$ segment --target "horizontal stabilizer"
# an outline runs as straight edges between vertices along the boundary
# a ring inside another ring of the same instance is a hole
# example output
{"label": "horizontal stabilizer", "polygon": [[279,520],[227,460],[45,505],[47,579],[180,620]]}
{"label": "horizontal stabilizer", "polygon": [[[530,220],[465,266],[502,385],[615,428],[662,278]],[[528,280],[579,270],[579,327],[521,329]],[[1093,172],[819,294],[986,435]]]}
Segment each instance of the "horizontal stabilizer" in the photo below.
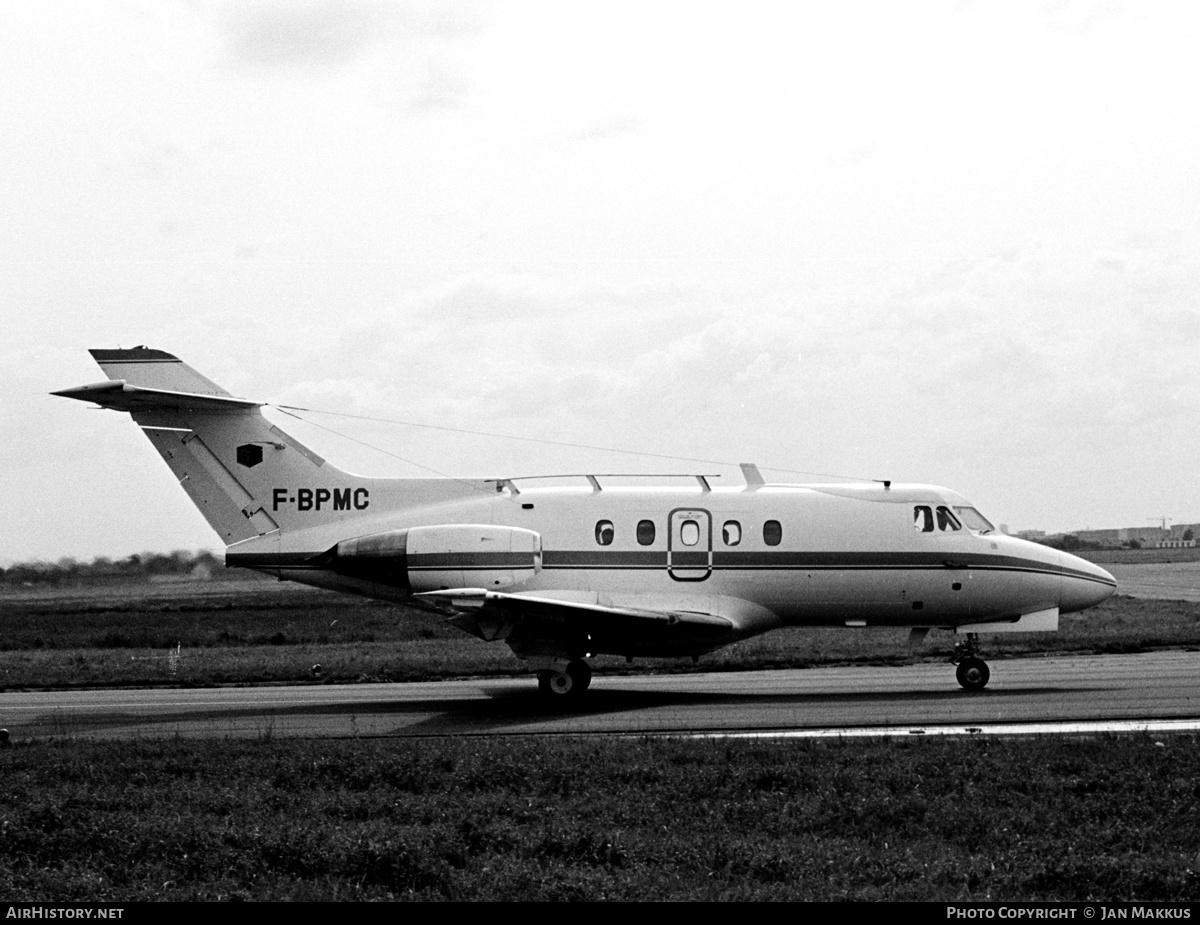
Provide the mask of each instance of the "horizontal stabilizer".
{"label": "horizontal stabilizer", "polygon": [[106,408],[128,412],[160,408],[165,409],[192,410],[212,413],[248,411],[260,407],[262,403],[228,396],[164,390],[131,385],[119,379],[57,391],[50,394],[57,396],[92,402]]}

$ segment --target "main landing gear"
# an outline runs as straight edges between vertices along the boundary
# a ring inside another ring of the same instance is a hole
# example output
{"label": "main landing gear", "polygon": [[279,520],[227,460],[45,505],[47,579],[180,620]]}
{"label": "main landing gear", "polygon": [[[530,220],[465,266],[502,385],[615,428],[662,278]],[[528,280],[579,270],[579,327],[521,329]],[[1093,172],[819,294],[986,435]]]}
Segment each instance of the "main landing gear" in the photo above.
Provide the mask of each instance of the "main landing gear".
{"label": "main landing gear", "polygon": [[580,658],[568,663],[562,670],[542,670],[537,673],[540,694],[549,701],[565,703],[579,699],[589,686],[592,676],[591,668]]}
{"label": "main landing gear", "polygon": [[990,677],[990,671],[986,662],[978,657],[978,639],[976,634],[969,633],[966,640],[956,644],[951,661],[957,663],[956,676],[959,684],[967,691],[978,691],[986,687]]}

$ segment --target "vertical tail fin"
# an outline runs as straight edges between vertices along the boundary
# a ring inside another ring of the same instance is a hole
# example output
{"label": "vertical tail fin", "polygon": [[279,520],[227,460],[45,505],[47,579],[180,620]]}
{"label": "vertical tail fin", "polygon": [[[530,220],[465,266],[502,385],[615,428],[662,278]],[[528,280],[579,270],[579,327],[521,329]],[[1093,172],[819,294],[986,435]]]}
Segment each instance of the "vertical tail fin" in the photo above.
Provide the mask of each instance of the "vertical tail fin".
{"label": "vertical tail fin", "polygon": [[261,414],[261,403],[236,398],[174,356],[162,351],[142,347],[128,350],[90,350],[111,381],[52,393],[130,413],[173,471],[188,495],[227,545],[295,525],[313,526],[335,518],[339,512],[365,508],[370,494],[365,482],[338,470],[271,423]]}

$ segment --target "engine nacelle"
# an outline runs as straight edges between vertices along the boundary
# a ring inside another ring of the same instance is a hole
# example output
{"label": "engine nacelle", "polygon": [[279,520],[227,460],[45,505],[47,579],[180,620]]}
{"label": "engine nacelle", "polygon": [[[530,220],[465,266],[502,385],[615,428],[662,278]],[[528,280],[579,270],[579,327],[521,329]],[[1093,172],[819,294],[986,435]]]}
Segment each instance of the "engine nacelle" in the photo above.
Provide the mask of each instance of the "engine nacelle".
{"label": "engine nacelle", "polygon": [[417,592],[457,588],[505,589],[529,580],[540,572],[542,561],[540,534],[523,528],[487,525],[456,525],[418,527],[360,537],[340,542],[326,555],[328,564],[339,573]]}

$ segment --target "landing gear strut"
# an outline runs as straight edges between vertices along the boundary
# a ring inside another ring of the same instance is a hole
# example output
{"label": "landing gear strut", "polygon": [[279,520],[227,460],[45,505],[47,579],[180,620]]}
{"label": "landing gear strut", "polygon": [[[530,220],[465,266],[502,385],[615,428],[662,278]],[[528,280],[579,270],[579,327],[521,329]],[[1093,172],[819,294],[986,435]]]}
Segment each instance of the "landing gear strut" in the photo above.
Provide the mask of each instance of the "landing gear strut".
{"label": "landing gear strut", "polygon": [[592,675],[590,667],[583,660],[577,659],[568,663],[564,669],[538,671],[539,691],[543,697],[558,702],[563,702],[578,699],[589,686]]}
{"label": "landing gear strut", "polygon": [[978,657],[978,639],[976,634],[969,633],[965,641],[957,643],[951,661],[957,663],[956,676],[959,684],[967,691],[978,691],[986,687],[990,677],[990,671],[986,662]]}

